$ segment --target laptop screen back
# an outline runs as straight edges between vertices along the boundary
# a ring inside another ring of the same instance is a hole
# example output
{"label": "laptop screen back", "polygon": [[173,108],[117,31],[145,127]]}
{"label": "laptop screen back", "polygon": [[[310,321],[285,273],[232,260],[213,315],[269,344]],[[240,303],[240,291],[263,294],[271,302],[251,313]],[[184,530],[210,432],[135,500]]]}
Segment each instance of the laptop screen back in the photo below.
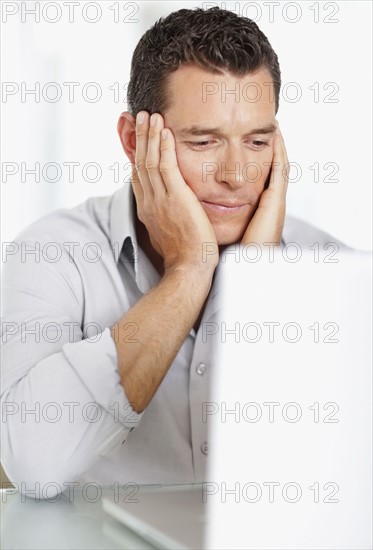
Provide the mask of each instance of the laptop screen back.
{"label": "laptop screen back", "polygon": [[342,253],[332,263],[316,257],[314,251],[304,252],[297,261],[291,261],[280,252],[257,260],[237,253],[226,256],[219,275],[225,292],[218,322],[205,327],[205,338],[214,338],[216,363],[210,400],[203,404],[202,415],[210,429],[208,482],[204,486],[204,499],[208,506],[207,548],[300,549],[371,548],[372,518],[372,463],[371,258],[370,254]]}

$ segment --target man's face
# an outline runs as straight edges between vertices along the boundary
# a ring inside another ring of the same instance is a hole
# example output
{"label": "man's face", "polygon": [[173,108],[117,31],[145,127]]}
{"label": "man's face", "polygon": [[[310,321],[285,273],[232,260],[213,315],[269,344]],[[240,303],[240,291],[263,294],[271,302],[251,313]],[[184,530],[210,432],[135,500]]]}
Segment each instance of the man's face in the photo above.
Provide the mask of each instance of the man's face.
{"label": "man's face", "polygon": [[[240,240],[257,207],[270,171],[273,154],[273,139],[276,122],[275,113],[274,91],[270,73],[264,69],[240,78],[227,73],[216,75],[196,67],[184,65],[170,75],[168,92],[171,96],[171,108],[164,113],[165,126],[171,129],[175,137],[177,159],[182,176],[201,203],[215,231],[218,245],[231,244]],[[241,205],[236,208],[224,208],[224,206]],[[270,133],[263,132],[266,127]]]}

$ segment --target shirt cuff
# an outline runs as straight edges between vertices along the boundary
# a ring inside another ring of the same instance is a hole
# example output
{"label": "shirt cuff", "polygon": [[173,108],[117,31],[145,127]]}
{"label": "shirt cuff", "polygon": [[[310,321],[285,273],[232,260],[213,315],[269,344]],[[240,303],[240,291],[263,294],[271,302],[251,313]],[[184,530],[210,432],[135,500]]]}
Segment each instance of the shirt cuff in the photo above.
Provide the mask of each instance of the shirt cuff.
{"label": "shirt cuff", "polygon": [[94,400],[113,416],[116,422],[121,422],[126,428],[136,428],[143,414],[135,412],[128,399],[120,379],[118,368],[118,359],[116,347],[111,335],[110,329],[107,327],[98,335],[73,343],[66,343],[62,348],[64,354],[79,378],[93,396]]}

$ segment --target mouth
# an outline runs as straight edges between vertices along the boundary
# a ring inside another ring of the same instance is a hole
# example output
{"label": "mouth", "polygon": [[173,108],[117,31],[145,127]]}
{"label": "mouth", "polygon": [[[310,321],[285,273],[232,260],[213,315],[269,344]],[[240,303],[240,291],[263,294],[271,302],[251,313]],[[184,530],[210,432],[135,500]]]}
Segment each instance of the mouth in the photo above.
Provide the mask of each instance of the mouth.
{"label": "mouth", "polygon": [[223,214],[238,214],[244,211],[244,209],[249,205],[246,203],[236,203],[232,204],[222,203],[217,203],[201,200],[201,204],[208,210]]}

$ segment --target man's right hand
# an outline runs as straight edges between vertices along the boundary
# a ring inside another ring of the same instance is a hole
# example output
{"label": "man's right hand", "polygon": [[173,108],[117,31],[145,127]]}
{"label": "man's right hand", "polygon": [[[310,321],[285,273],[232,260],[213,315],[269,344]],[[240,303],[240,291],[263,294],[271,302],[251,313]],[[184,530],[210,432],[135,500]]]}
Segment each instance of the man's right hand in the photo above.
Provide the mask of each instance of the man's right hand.
{"label": "man's right hand", "polygon": [[[141,111],[136,117],[136,144],[135,167],[133,171],[133,187],[137,205],[137,213],[140,220],[147,228],[152,246],[164,259],[165,272],[176,267],[201,267],[215,269],[219,259],[218,246],[214,230],[201,204],[182,176],[177,161],[174,136],[169,128],[164,140],[161,134],[164,125],[164,118],[158,113],[153,114],[155,125],[150,124],[149,112]],[[202,254],[207,243],[209,254]],[[143,123],[139,121],[143,114]]]}

